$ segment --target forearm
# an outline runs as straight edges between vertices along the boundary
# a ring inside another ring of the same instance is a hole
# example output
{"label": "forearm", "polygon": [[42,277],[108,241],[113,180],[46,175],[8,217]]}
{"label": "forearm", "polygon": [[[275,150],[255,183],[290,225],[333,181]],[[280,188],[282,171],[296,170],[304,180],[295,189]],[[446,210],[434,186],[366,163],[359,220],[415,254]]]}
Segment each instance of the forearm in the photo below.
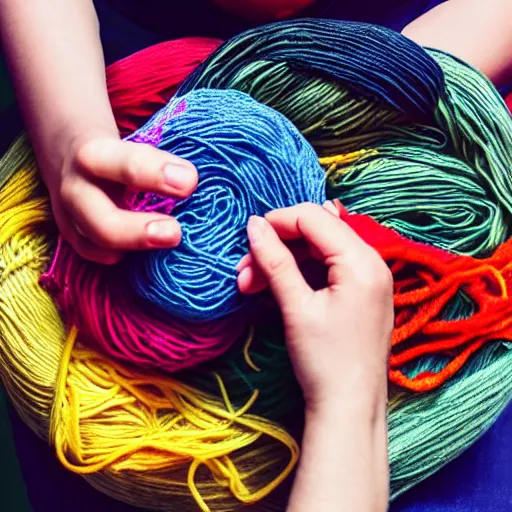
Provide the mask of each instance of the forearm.
{"label": "forearm", "polygon": [[68,143],[88,132],[97,131],[117,133],[113,116],[109,103],[105,80],[104,64],[99,36],[96,14],[91,0],[26,0],[20,1],[0,0],[0,13],[2,40],[25,121],[41,164],[52,166],[61,158],[59,147]]}
{"label": "forearm", "polygon": [[307,414],[306,427],[302,445],[302,456],[288,508],[289,512],[329,512],[334,511],[383,512],[387,509],[389,486],[387,448],[387,430],[385,404],[382,403],[379,411],[366,411],[363,407],[346,405],[341,407],[334,406],[327,410]]}
{"label": "forearm", "polygon": [[460,58],[483,72],[499,87],[512,79],[512,0],[489,0],[485,2],[478,0],[448,0],[414,21],[404,29],[403,34],[424,46],[442,50]]}

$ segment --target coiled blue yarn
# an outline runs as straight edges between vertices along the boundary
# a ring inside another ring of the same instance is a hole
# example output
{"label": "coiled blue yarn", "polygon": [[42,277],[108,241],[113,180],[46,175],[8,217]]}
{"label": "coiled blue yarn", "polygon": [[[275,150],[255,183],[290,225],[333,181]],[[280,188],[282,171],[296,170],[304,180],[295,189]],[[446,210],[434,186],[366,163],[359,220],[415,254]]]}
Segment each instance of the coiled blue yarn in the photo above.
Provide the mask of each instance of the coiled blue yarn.
{"label": "coiled blue yarn", "polygon": [[289,120],[243,93],[232,90],[198,90],[171,101],[165,110],[148,122],[139,132],[147,134],[160,133],[158,147],[192,162],[198,170],[199,183],[194,195],[176,205],[172,212],[182,226],[182,243],[175,249],[131,254],[128,258],[130,279],[136,292],[144,301],[179,318],[197,322],[220,318],[249,305],[252,298],[238,293],[235,266],[248,250],[246,227],[250,215],[264,215],[268,211],[308,201],[320,204],[326,200],[324,172],[313,149]]}

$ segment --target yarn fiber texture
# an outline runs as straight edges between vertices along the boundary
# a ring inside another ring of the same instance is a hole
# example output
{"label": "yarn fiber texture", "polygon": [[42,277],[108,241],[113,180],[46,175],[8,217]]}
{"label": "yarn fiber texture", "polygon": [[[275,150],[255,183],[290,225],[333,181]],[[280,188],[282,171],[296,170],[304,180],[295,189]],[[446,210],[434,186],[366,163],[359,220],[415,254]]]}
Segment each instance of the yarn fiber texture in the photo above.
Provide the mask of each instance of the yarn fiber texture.
{"label": "yarn fiber texture", "polygon": [[[389,445],[392,498],[417,483],[465,450],[490,426],[512,397],[510,334],[510,248],[508,228],[511,118],[493,87],[479,73],[450,56],[422,50],[393,33],[370,28],[353,24],[297,22],[262,28],[226,43],[194,74],[178,94],[178,102],[193,90],[209,87],[239,90],[288,117],[315,149],[326,172],[330,196],[340,198],[348,210],[342,217],[389,262],[394,275],[397,316],[390,375],[391,385],[389,412]],[[145,329],[158,324],[154,311],[130,293],[115,297],[115,287],[93,287],[99,267],[83,262],[63,244],[59,246],[48,203],[28,143],[21,138],[0,162],[0,376],[23,420],[54,446],[60,462],[109,495],[149,510],[236,510],[244,504],[255,504],[255,510],[283,510],[287,494],[286,478],[297,461],[303,402],[289,362],[276,308],[270,301],[255,327],[247,330],[247,314],[224,317],[230,328],[242,316],[239,334],[230,341],[223,356],[170,376],[144,370],[142,365],[127,365],[135,353],[147,355]],[[65,314],[66,326],[49,294],[38,283],[43,272],[60,277],[46,283],[62,310],[63,298],[75,305],[88,285],[89,299],[102,305],[109,292],[116,305],[111,317],[98,314],[96,332],[86,335],[77,316]],[[363,53],[341,72],[342,79],[304,61],[329,58],[315,48],[325,49],[325,38],[350,42],[349,33],[356,48],[381,48],[381,52],[365,61]],[[126,112],[114,102],[115,115],[127,120],[134,108],[145,108],[143,85],[122,88],[124,72],[133,77],[129,58],[118,72],[117,99],[126,101]],[[383,79],[369,92],[360,88],[355,68],[372,67],[372,59],[384,59],[386,38],[397,49],[396,61],[387,61]],[[156,108],[162,107],[173,76],[153,76],[152,94]],[[135,330],[126,324],[124,299],[148,314]],[[397,66],[419,68],[421,81],[392,70]],[[265,54],[290,45],[286,59],[264,59]],[[456,215],[464,237],[462,244],[449,219]],[[161,321],[166,328],[182,329],[186,321]],[[450,179],[451,162],[461,167],[460,180]],[[111,343],[113,318],[122,343]],[[217,320],[219,338],[214,344],[226,339],[226,328]],[[117,283],[125,283],[126,269],[118,268]],[[117,362],[104,354],[113,345]],[[126,343],[136,331],[138,345]],[[215,84],[228,74],[231,78],[221,86]],[[374,186],[358,193],[369,179]],[[60,253],[47,271],[57,246]],[[143,59],[140,55],[132,57],[139,67]],[[440,183],[447,183],[442,193],[436,193]],[[239,57],[244,63],[231,72]],[[455,209],[449,203],[461,196]]]}
{"label": "yarn fiber texture", "polygon": [[[181,370],[217,356],[226,350],[247,328],[247,320],[233,313],[246,313],[255,300],[238,292],[235,266],[248,251],[246,228],[250,214],[262,215],[271,210],[309,201],[322,204],[325,200],[325,174],[312,148],[284,116],[237,91],[204,90],[190,93],[185,98],[173,101],[130,137],[132,141],[150,143],[192,162],[198,170],[200,185],[191,197],[176,204],[173,198],[127,191],[126,204],[133,210],[156,211],[175,215],[182,228],[182,241],[178,249],[129,254],[120,266],[110,270],[85,263],[77,258],[65,243],[60,242],[54,262],[42,281],[58,299],[69,323],[77,326],[85,336],[112,356],[142,366],[150,366],[167,371]],[[73,284],[66,282],[73,275]]]}
{"label": "yarn fiber texture", "polygon": [[196,322],[218,319],[251,305],[251,297],[241,295],[237,288],[235,266],[249,250],[246,229],[250,214],[262,216],[269,211],[309,201],[321,205],[325,200],[325,174],[313,150],[300,133],[284,116],[237,91],[199,90],[173,101],[129,140],[151,143],[194,164],[198,170],[199,178],[198,188],[191,197],[172,207],[167,198],[144,197],[130,201],[131,210],[153,210],[174,215],[182,227],[182,242],[176,249],[149,253],[133,253],[128,256],[129,279],[138,295],[145,301],[177,317]]}
{"label": "yarn fiber texture", "polygon": [[[483,260],[509,238],[511,201],[510,178],[512,137],[510,116],[497,92],[484,77],[453,57],[424,49],[394,32],[362,24],[304,20],[277,24],[245,33],[220,47],[180,88],[171,109],[183,108],[192,92],[204,94],[204,89],[238,89],[289,118],[318,153],[327,175],[330,198],[338,198],[350,212],[367,214],[410,239],[462,255],[476,257],[476,262],[461,258],[446,266],[446,254],[418,249],[411,261],[405,248],[395,251],[395,302],[397,310],[390,374],[391,382],[415,391],[429,391],[451,378],[484,343],[502,338],[504,332],[498,319],[487,327],[482,312],[494,307],[496,289],[505,290],[503,267],[497,269]],[[185,222],[185,254],[180,250],[130,256],[127,261],[133,263],[107,276],[100,270],[84,270],[85,263],[67,250],[61,251],[48,276],[63,311],[81,331],[109,355],[139,365],[174,371],[193,366],[226,351],[243,333],[252,317],[237,314],[242,299],[236,289],[234,266],[248,246],[241,244],[226,261],[222,252],[232,246],[214,241],[207,221],[199,221],[201,243],[208,244],[222,279],[215,281],[212,263],[189,251]],[[199,131],[196,125],[182,115],[170,119],[167,107],[132,139],[161,146],[173,124],[185,119],[187,135]],[[142,195],[128,203],[132,209],[156,209],[169,214],[174,205],[173,199]],[[272,182],[287,200],[291,190],[299,194],[289,202],[300,201],[304,175],[295,180],[293,172]],[[237,212],[225,218],[242,232],[247,218]],[[447,318],[446,310],[460,304],[470,318]],[[177,218],[198,220],[198,213],[185,203]],[[172,322],[154,332],[163,316],[151,317],[155,310],[169,314]],[[431,353],[444,362],[444,368],[430,371]],[[140,299],[135,301],[119,281],[130,283]],[[235,133],[229,133],[230,151],[239,152]],[[163,146],[194,161],[195,155],[180,153],[182,148]],[[221,319],[214,325],[192,325],[198,321]],[[409,367],[421,364],[423,370],[411,375]],[[245,179],[236,186],[241,190],[253,182]],[[508,315],[506,306],[500,313],[502,320]],[[272,154],[273,142],[265,150]],[[505,291],[500,300],[507,304]]]}

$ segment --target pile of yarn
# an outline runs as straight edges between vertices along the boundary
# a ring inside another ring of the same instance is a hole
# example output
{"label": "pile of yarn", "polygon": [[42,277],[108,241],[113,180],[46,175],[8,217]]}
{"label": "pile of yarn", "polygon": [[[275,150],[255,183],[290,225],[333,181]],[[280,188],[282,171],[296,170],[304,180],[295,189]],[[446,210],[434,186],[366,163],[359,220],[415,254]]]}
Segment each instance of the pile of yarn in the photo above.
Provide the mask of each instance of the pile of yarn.
{"label": "pile of yarn", "polygon": [[60,244],[53,264],[44,278],[45,284],[52,290],[71,325],[76,325],[84,337],[93,340],[110,355],[139,366],[148,366],[171,372],[191,367],[220,355],[241,336],[247,326],[248,310],[254,303],[253,297],[240,294],[237,287],[235,267],[248,250],[246,227],[250,214],[262,215],[271,210],[309,201],[321,204],[325,201],[325,175],[314,151],[289,120],[274,110],[237,91],[202,90],[189,93],[185,98],[173,100],[144,126],[129,137],[132,141],[150,143],[194,163],[199,172],[199,185],[191,197],[178,203],[172,198],[127,191],[126,203],[131,209],[174,214],[182,228],[182,242],[176,249],[131,254],[114,269],[84,263],[64,242]]}
{"label": "pile of yarn", "polygon": [[[278,24],[248,32],[223,45],[187,81],[171,104],[132,137],[159,143],[187,116],[188,108],[201,110],[194,101],[234,96],[253,105],[264,104],[290,119],[315,150],[326,173],[329,196],[340,198],[350,212],[373,216],[348,215],[344,217],[390,264],[396,280],[397,317],[390,377],[403,391],[393,390],[389,416],[392,493],[394,497],[462,452],[490,425],[512,397],[512,381],[509,321],[510,259],[509,227],[512,121],[496,91],[479,73],[446,54],[425,51],[395,33],[371,26],[315,20]],[[145,345],[147,329],[174,329],[184,338],[209,342],[197,334],[204,323],[191,322],[197,303],[182,317],[155,293],[141,296],[148,283],[157,291],[158,277],[148,272],[167,258],[168,254],[136,255],[117,269],[134,292],[116,295],[114,287],[96,288],[99,269],[78,259],[64,243],[58,246],[47,200],[26,140],[20,139],[0,162],[0,370],[3,383],[26,422],[42,436],[50,439],[62,463],[111,495],[150,510],[234,510],[237,503],[255,503],[266,498],[265,510],[281,509],[287,488],[281,484],[296,463],[298,452],[295,427],[301,416],[301,396],[288,360],[275,309],[271,303],[259,318],[240,313],[238,298],[213,321],[224,356],[169,377],[124,364],[140,355],[148,366],[158,367],[155,346]],[[174,42],[139,54],[108,73],[117,73],[117,96],[127,107],[113,106],[120,124],[141,121],[137,105],[146,104],[143,91],[123,81],[125,70],[151,58],[152,52],[168,53],[171,70]],[[178,205],[166,198],[129,193],[127,199],[133,208],[173,208],[187,218],[186,202]],[[151,92],[153,108],[164,106],[173,84],[164,67]],[[45,279],[69,325],[64,326],[54,302],[38,281],[48,267],[56,246],[60,247]],[[95,325],[80,309],[93,298],[99,306]],[[139,324],[120,314],[127,303],[139,306]],[[241,315],[240,336],[225,337]],[[189,52],[191,68],[201,50],[197,40],[197,53]],[[194,157],[195,140],[182,146]],[[286,179],[287,190],[294,190],[298,183]],[[311,149],[300,137],[297,142],[307,153]],[[116,349],[106,332],[118,335]],[[242,94],[204,89],[238,89]],[[431,392],[416,395],[403,388]],[[252,147],[251,152],[261,157],[261,148]],[[217,114],[212,102],[208,116]],[[247,330],[248,319],[258,324]],[[164,124],[157,120],[171,113]]]}

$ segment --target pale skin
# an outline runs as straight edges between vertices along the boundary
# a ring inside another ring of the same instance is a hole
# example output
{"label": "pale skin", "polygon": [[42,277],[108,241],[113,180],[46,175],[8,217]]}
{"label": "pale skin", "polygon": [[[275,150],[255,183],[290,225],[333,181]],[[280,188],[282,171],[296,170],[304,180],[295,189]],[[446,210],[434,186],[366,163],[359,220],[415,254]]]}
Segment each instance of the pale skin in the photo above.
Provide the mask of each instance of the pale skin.
{"label": "pale skin", "polygon": [[[271,213],[265,219],[251,219],[248,228],[252,254],[239,264],[239,288],[246,294],[270,286],[282,310],[290,353],[306,399],[306,424],[302,456],[289,506],[290,512],[348,510],[375,512],[386,511],[388,492],[386,412],[386,367],[392,321],[391,280],[386,265],[337,216],[332,206],[305,205]],[[182,233],[176,220],[159,214],[129,212],[117,207],[117,198],[124,185],[186,198],[197,185],[197,173],[192,164],[151,147],[121,141],[108,100],[97,20],[91,0],[0,0],[0,30],[27,127],[52,201],[53,212],[62,234],[84,258],[107,264],[116,263],[126,251],[177,246]],[[455,54],[485,72],[498,86],[512,77],[512,0],[488,0],[484,9],[481,0],[449,0],[406,27],[403,33],[419,43]],[[329,266],[329,283],[326,289],[314,293],[303,280],[293,257],[281,240],[305,239],[312,255]]]}
{"label": "pale skin", "polygon": [[[269,213],[265,218],[251,217],[248,227],[251,254],[240,261],[238,282],[240,290],[247,294],[269,286],[282,312],[288,348],[296,375],[304,393],[306,404],[306,426],[302,446],[302,454],[288,508],[289,512],[331,511],[385,512],[388,501],[388,477],[386,405],[387,401],[387,364],[393,321],[392,279],[388,268],[376,252],[359,238],[339,217],[331,202],[323,207],[306,204]],[[328,283],[324,289],[313,291],[302,276],[295,259],[283,241],[304,241],[310,255],[328,267]]]}
{"label": "pale skin", "polygon": [[[50,193],[55,218],[63,235],[84,258],[104,263],[113,263],[119,260],[125,251],[175,246],[180,242],[181,232],[177,221],[156,214],[128,212],[119,208],[116,200],[122,185],[171,194],[181,197],[189,195],[197,184],[197,172],[191,164],[150,147],[121,142],[108,100],[102,54],[95,11],[91,0],[0,0],[0,30],[28,131],[31,136],[43,177]],[[404,34],[422,44],[457,55],[480,69],[499,85],[512,75],[512,32],[510,28],[512,5],[511,0],[486,0],[484,9],[481,0],[450,0],[405,27]]]}

